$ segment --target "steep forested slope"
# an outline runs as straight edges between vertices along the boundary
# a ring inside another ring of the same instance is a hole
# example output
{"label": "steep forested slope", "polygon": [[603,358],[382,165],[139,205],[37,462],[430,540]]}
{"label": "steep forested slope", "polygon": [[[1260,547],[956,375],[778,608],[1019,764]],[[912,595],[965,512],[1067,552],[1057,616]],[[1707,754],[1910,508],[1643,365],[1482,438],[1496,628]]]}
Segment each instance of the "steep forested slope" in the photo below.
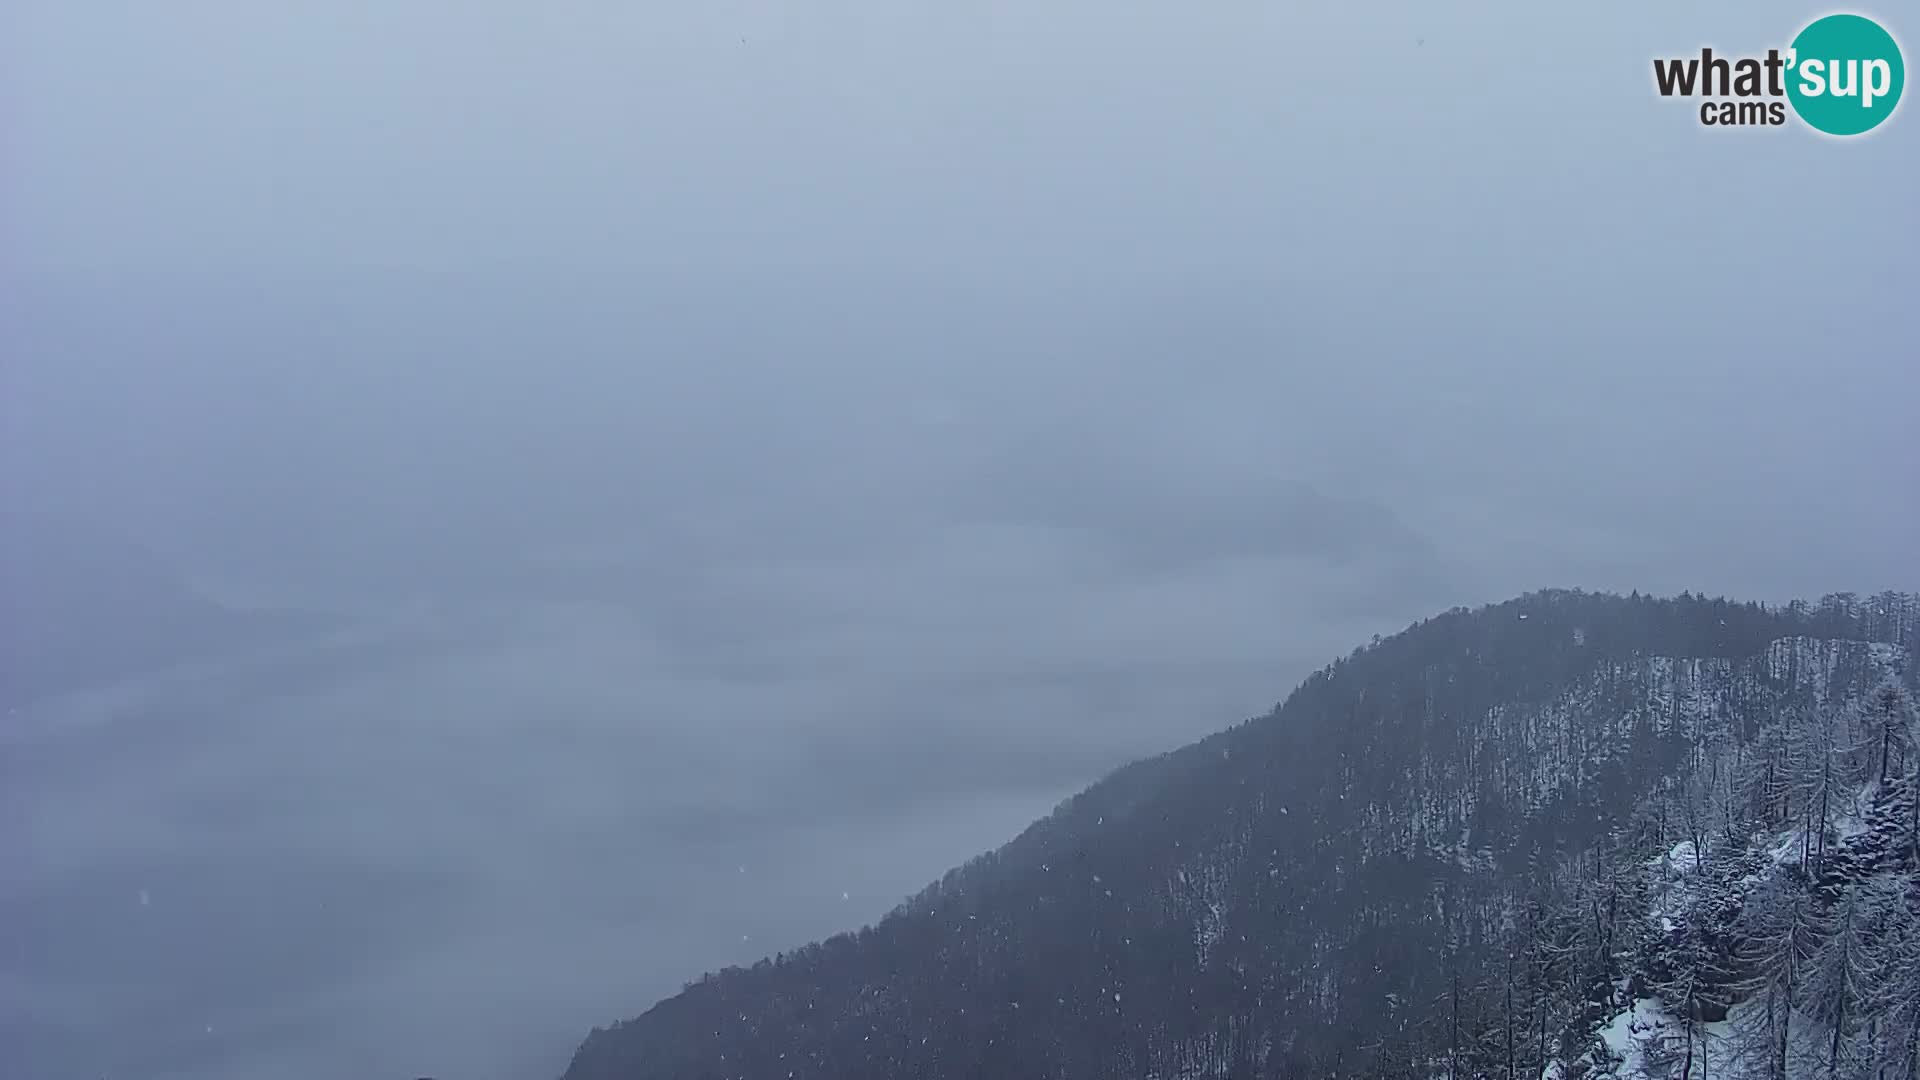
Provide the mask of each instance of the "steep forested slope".
{"label": "steep forested slope", "polygon": [[[1456,609],[1356,652],[1311,677],[1271,714],[1109,776],[1001,849],[952,872],[875,926],[745,968],[707,976],[635,1020],[594,1032],[575,1055],[567,1080],[753,1078],[1580,1076],[1620,1069],[1694,1069],[1694,1046],[1726,1058],[1736,1031],[1758,1048],[1747,1065],[1814,1060],[1810,1036],[1839,1031],[1828,1057],[1866,1060],[1915,1030],[1920,997],[1902,1005],[1897,950],[1914,937],[1915,793],[1920,781],[1912,700],[1920,599],[1892,593],[1772,608],[1685,596],[1672,600],[1551,591],[1475,611]],[[1872,946],[1836,961],[1829,947],[1846,939]]]}

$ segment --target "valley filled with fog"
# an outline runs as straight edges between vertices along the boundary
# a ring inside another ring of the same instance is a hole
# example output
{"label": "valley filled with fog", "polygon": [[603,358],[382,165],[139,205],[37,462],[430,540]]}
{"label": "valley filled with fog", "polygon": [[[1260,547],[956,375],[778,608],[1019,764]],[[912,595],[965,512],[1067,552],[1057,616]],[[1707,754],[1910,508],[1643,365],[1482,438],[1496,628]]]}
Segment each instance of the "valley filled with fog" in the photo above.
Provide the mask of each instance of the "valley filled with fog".
{"label": "valley filled with fog", "polygon": [[43,1080],[551,1078],[592,1027],[635,1016],[703,974],[862,926],[1115,768],[1264,714],[1318,667],[1433,614],[1553,587],[1774,601],[1911,587],[1916,566],[1913,117],[1845,145],[1795,130],[1707,133],[1648,84],[1647,59],[1703,40],[1767,47],[1806,13],[1772,0],[1707,25],[1693,9],[1196,6],[788,4],[246,3],[115,6],[28,1],[0,12],[7,165],[0,234],[0,1074]]}

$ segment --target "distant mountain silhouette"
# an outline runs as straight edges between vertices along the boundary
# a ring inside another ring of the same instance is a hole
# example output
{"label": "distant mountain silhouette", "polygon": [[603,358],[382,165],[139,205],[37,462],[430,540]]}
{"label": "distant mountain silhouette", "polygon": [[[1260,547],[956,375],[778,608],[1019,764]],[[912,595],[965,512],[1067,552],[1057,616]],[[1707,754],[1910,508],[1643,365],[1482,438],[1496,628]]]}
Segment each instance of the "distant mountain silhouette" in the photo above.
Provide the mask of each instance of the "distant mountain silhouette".
{"label": "distant mountain silhouette", "polygon": [[291,612],[233,611],[197,593],[172,569],[150,551],[105,529],[66,517],[25,516],[16,512],[0,520],[0,704],[15,705],[43,695],[83,688],[318,630],[327,623],[320,617]]}

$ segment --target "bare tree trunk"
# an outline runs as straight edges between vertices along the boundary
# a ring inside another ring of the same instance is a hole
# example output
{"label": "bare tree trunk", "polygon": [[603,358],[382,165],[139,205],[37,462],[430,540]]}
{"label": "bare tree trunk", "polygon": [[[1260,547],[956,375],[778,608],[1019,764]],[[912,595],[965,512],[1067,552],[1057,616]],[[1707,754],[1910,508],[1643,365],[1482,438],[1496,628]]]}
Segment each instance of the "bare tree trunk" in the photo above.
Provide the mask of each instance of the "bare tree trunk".
{"label": "bare tree trunk", "polygon": [[1450,1080],[1458,1080],[1459,1026],[1459,977],[1457,969],[1453,975],[1451,1001],[1451,1038],[1448,1075]]}
{"label": "bare tree trunk", "polygon": [[1766,1011],[1767,1059],[1770,1080],[1785,1080],[1784,1076],[1774,1070],[1776,1064],[1774,1059],[1773,1044],[1777,1029],[1776,1006],[1776,991],[1773,985],[1768,985],[1765,1007]]}
{"label": "bare tree trunk", "polygon": [[1920,757],[1916,757],[1915,769],[1909,781],[1909,792],[1913,805],[1910,835],[1912,841],[1913,855],[1916,864],[1920,864]]}
{"label": "bare tree trunk", "polygon": [[1838,1077],[1838,1058],[1840,1051],[1846,1015],[1846,1000],[1845,995],[1841,994],[1835,1019],[1830,1052],[1829,1077]]}
{"label": "bare tree trunk", "polygon": [[1513,1015],[1513,956],[1509,950],[1507,961],[1505,1004],[1506,1050],[1508,1080],[1513,1080],[1516,1068]]}
{"label": "bare tree trunk", "polygon": [[[1777,1052],[1775,1075],[1780,1080],[1787,1080],[1787,1064],[1790,1042],[1790,1031],[1794,997],[1794,984],[1797,971],[1797,957],[1790,955],[1788,959],[1779,1045]],[[1795,918],[1798,918],[1798,903],[1796,899],[1795,908]],[[1790,951],[1795,946],[1790,939],[1787,946]]]}
{"label": "bare tree trunk", "polygon": [[1801,865],[1811,870],[1813,835],[1813,824],[1812,819],[1813,803],[1810,797],[1803,806],[1802,813],[1803,826],[1802,831],[1803,837]]}
{"label": "bare tree trunk", "polygon": [[[1536,1061],[1538,1068],[1534,1071],[1544,1073],[1546,1066],[1546,1057],[1547,1053],[1545,1039],[1547,1016],[1547,1010],[1544,1003],[1537,998],[1536,1009],[1538,1024],[1538,1035]],[[1544,977],[1541,981],[1541,987],[1546,986]],[[1539,995],[1542,999],[1545,995]]]}
{"label": "bare tree trunk", "polygon": [[1693,1046],[1696,1023],[1695,1016],[1695,999],[1690,992],[1682,1007],[1686,1009],[1685,1026],[1686,1033],[1685,1056],[1681,1076],[1683,1080],[1692,1080],[1692,1066],[1694,1051]]}
{"label": "bare tree trunk", "polygon": [[1830,808],[1829,800],[1831,784],[1831,756],[1829,752],[1828,762],[1823,766],[1822,785],[1818,827],[1819,833],[1816,852],[1816,865],[1824,864],[1826,851],[1826,836],[1828,824],[1831,820],[1829,816]]}

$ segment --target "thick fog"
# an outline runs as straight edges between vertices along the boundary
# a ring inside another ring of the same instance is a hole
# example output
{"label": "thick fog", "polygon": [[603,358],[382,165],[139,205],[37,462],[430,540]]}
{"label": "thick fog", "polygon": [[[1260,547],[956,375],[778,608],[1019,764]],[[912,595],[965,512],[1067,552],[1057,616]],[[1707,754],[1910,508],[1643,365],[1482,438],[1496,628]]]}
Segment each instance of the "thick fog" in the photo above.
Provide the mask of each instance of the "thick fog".
{"label": "thick fog", "polygon": [[0,12],[0,509],[6,517],[0,808],[0,1073],[39,1077],[555,1076],[587,1027],[636,1013],[701,972],[859,925],[1112,767],[1266,710],[1312,667],[1425,614],[1551,585],[1776,599],[1920,585],[1915,116],[1847,143],[1792,128],[1713,131],[1651,88],[1653,56],[1782,46],[1815,11],[1780,1],[1724,7],[1013,3],[123,3],[29,0]]}

